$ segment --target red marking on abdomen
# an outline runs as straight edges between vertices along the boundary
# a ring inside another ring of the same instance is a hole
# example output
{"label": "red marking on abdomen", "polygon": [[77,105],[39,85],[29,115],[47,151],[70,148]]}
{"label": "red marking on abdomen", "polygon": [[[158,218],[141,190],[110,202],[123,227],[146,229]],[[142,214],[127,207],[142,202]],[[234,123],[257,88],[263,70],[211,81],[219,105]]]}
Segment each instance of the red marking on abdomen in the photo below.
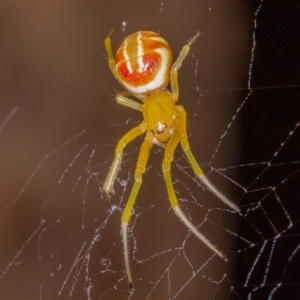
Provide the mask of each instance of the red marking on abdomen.
{"label": "red marking on abdomen", "polygon": [[152,52],[150,53],[144,54],[143,61],[144,65],[142,66],[139,65],[137,59],[135,64],[131,65],[132,70],[131,74],[128,69],[125,61],[121,62],[118,62],[117,72],[118,72],[122,80],[129,84],[133,86],[141,86],[145,85],[154,80],[157,73],[161,66],[161,57],[159,53]]}

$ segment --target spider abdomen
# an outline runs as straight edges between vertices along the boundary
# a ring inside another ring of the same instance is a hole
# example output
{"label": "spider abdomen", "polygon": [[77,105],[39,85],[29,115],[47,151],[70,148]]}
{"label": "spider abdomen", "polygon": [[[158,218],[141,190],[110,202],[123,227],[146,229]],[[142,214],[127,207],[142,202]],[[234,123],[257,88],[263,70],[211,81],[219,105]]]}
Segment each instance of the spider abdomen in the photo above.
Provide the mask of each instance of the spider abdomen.
{"label": "spider abdomen", "polygon": [[130,35],[123,41],[116,54],[116,70],[120,81],[128,91],[134,94],[148,94],[166,87],[169,81],[169,76],[173,58],[171,49],[167,42],[157,33],[149,31],[139,31]]}
{"label": "spider abdomen", "polygon": [[[195,235],[220,257],[227,261],[225,255],[214,246],[191,222],[181,209],[173,185],[171,175],[171,166],[176,148],[180,143],[187,158],[195,173],[205,186],[231,208],[240,213],[239,208],[216,189],[204,174],[197,162],[190,149],[186,127],[186,113],[182,105],[174,105],[178,99],[179,92],[178,81],[178,71],[192,44],[200,34],[199,32],[183,47],[176,61],[172,67],[172,55],[169,45],[160,35],[150,31],[139,31],[127,37],[123,42],[117,53],[116,59],[112,56],[111,37],[117,26],[108,33],[104,42],[107,54],[109,66],[113,74],[127,90],[117,95],[115,100],[120,104],[142,112],[144,121],[128,131],[119,141],[115,151],[115,157],[103,188],[109,201],[109,194],[117,177],[121,165],[123,150],[129,142],[146,132],[146,136],[141,146],[134,175],[134,184],[122,215],[121,223],[123,240],[124,258],[129,287],[133,289],[133,281],[130,268],[128,245],[128,226],[135,201],[142,183],[142,176],[146,169],[149,155],[151,148],[155,144],[165,149],[162,170],[171,206],[178,217]],[[143,104],[138,103],[126,96],[136,96]],[[164,90],[170,79],[170,91]]]}

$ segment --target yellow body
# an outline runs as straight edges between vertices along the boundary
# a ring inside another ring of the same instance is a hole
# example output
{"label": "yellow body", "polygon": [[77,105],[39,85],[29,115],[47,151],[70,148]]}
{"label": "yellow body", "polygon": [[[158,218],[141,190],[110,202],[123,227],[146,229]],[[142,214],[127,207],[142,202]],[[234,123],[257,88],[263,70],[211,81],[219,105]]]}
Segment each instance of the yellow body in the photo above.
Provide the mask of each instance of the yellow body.
{"label": "yellow body", "polygon": [[[190,149],[186,128],[186,113],[183,107],[175,104],[177,102],[179,93],[178,82],[178,71],[184,59],[188,53],[191,45],[199,35],[199,31],[182,49],[175,63],[173,64],[169,75],[171,91],[165,89],[158,91],[155,89],[148,95],[140,94],[135,94],[125,91],[115,96],[118,103],[141,112],[143,116],[143,122],[125,134],[119,141],[115,151],[115,157],[111,168],[104,184],[104,190],[110,202],[110,198],[109,194],[112,188],[121,164],[123,150],[129,142],[138,136],[146,132],[146,136],[144,141],[141,146],[134,177],[134,184],[122,216],[121,222],[123,238],[124,252],[126,270],[130,287],[133,287],[132,277],[130,269],[127,236],[127,229],[133,206],[142,182],[142,175],[146,169],[148,159],[151,148],[155,144],[165,148],[162,169],[171,206],[175,213],[188,228],[204,243],[220,257],[226,260],[226,257],[207,239],[203,236],[184,214],[179,205],[174,189],[170,172],[175,150],[179,142],[195,173],[204,185],[222,201],[237,212],[240,212],[239,208],[218,191],[203,173]],[[112,53],[110,37],[116,28],[114,28],[108,35],[105,40],[105,45],[110,69],[114,75],[122,85],[122,80],[116,71],[116,67],[115,60]],[[129,98],[129,96],[133,96],[143,103],[140,103]]]}
{"label": "yellow body", "polygon": [[176,126],[177,128],[177,120],[175,112],[175,104],[171,96],[168,92],[160,91],[150,95],[145,101],[142,107],[142,112],[144,120],[150,132],[152,138],[159,141],[163,143],[167,142],[170,137],[173,133]]}

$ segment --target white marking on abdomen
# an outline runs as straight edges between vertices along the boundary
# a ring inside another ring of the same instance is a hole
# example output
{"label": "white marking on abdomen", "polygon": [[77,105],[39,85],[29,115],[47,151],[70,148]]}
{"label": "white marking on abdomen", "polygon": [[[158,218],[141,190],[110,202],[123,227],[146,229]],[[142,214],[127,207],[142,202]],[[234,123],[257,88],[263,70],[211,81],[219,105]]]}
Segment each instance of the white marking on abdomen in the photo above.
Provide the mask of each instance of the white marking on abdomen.
{"label": "white marking on abdomen", "polygon": [[124,42],[123,55],[125,59],[126,65],[126,66],[129,71],[129,73],[132,73],[133,72],[129,57],[129,56],[126,50],[127,48],[127,40],[126,38]]}
{"label": "white marking on abdomen", "polygon": [[138,32],[137,38],[138,46],[137,52],[138,60],[139,70],[137,70],[141,73],[144,72],[145,68],[143,60],[144,52],[142,40],[142,36],[141,32]]}
{"label": "white marking on abdomen", "polygon": [[159,69],[156,75],[153,80],[146,84],[141,86],[135,87],[134,87],[123,82],[122,83],[128,90],[136,94],[145,93],[149,91],[157,89],[159,87],[168,80],[168,77],[165,81],[165,77],[170,75],[166,74],[167,68],[168,57],[169,53],[168,49],[164,48],[160,48],[155,50],[155,51],[161,55],[161,64]]}

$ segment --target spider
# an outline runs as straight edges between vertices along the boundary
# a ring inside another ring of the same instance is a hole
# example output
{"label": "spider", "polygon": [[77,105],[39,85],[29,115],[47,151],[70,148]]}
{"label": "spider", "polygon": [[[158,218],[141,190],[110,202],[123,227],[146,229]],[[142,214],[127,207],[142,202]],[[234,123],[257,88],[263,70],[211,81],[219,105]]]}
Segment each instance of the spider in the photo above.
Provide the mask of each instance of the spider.
{"label": "spider", "polygon": [[[225,255],[220,251],[193,225],[180,208],[174,189],[171,177],[171,164],[173,160],[174,152],[179,142],[196,175],[206,187],[222,201],[238,213],[240,212],[239,208],[216,189],[204,174],[194,157],[190,149],[186,128],[186,112],[182,105],[176,105],[179,95],[178,72],[193,43],[201,33],[197,32],[193,37],[182,49],[176,61],[172,64],[173,57],[171,49],[167,42],[157,33],[149,31],[139,31],[129,35],[121,44],[114,59],[111,44],[111,37],[118,25],[107,34],[104,42],[110,69],[115,77],[127,90],[116,95],[117,103],[142,112],[143,120],[141,124],[128,131],[119,141],[115,150],[115,157],[103,187],[109,202],[111,203],[109,194],[113,186],[121,164],[123,151],[127,144],[140,135],[146,133],[146,137],[141,146],[134,175],[134,184],[122,215],[121,222],[125,264],[129,285],[132,289],[133,285],[132,275],[130,270],[128,244],[127,229],[133,206],[142,183],[142,175],[145,171],[150,150],[154,144],[164,148],[164,156],[162,166],[162,170],[171,206],[175,213],[184,224],[205,244],[220,257],[226,261]],[[134,101],[128,97],[132,96],[141,102]],[[170,81],[170,91],[166,88]]]}

